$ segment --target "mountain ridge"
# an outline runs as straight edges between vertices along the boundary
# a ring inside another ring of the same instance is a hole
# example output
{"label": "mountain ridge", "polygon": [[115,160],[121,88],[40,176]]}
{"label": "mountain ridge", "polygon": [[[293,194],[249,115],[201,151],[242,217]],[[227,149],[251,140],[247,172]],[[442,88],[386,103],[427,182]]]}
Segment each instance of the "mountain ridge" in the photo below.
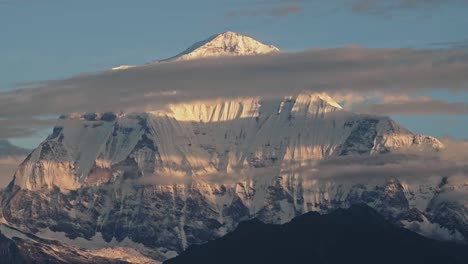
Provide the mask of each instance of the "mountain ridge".
{"label": "mountain ridge", "polygon": [[347,209],[337,209],[325,215],[314,212],[310,212],[295,218],[283,225],[270,225],[254,219],[246,222],[241,222],[236,230],[221,238],[199,245],[192,246],[175,258],[165,261],[164,264],[203,263],[281,263],[374,263],[445,263],[463,263],[468,256],[466,252],[467,245],[455,244],[432,241],[407,230],[393,225],[374,210],[364,205],[353,205]]}

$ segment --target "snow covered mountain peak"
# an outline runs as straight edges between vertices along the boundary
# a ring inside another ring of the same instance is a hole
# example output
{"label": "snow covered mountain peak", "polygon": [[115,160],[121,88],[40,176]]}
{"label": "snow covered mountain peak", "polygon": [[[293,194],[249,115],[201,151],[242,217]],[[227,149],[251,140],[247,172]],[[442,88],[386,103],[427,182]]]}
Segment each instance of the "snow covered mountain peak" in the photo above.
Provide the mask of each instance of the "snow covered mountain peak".
{"label": "snow covered mountain peak", "polygon": [[227,31],[212,36],[204,40],[197,42],[184,51],[177,55],[162,61],[181,61],[202,58],[210,57],[254,55],[265,54],[275,52],[279,52],[278,48],[272,45],[266,45],[248,36],[231,31]]}
{"label": "snow covered mountain peak", "polygon": [[[194,59],[220,57],[229,56],[242,56],[257,55],[273,53],[281,51],[277,47],[259,42],[251,37],[230,31],[216,34],[206,39],[195,43],[182,52],[172,57],[162,60],[154,61],[150,63],[168,62],[194,60]],[[137,67],[136,65],[121,65],[111,68],[112,71],[119,71]]]}

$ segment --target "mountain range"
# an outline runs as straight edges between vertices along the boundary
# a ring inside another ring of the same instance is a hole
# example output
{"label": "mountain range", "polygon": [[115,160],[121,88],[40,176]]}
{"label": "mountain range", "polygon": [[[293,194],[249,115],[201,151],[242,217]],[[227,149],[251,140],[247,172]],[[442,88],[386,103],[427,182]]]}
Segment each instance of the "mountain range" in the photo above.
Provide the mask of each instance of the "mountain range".
{"label": "mountain range", "polygon": [[[464,241],[468,238],[468,213],[466,205],[452,197],[466,189],[466,182],[452,182],[443,175],[413,178],[407,175],[395,177],[323,177],[319,168],[320,162],[351,157],[387,157],[403,150],[437,152],[444,149],[444,144],[434,137],[416,134],[401,126],[389,117],[357,114],[347,111],[328,94],[304,90],[282,98],[240,97],[172,104],[165,110],[139,112],[74,113],[61,116],[61,124],[21,163],[8,187],[0,195],[1,219],[5,226],[44,240],[53,241],[88,251],[110,248],[125,248],[159,261],[174,257],[192,245],[200,244],[223,236],[234,230],[240,222],[256,218],[266,223],[281,224],[310,211],[325,213],[357,204],[366,204],[382,214],[387,221],[436,239]],[[223,56],[249,56],[279,52],[277,48],[233,32],[224,32],[197,43],[177,56],[156,63]]]}

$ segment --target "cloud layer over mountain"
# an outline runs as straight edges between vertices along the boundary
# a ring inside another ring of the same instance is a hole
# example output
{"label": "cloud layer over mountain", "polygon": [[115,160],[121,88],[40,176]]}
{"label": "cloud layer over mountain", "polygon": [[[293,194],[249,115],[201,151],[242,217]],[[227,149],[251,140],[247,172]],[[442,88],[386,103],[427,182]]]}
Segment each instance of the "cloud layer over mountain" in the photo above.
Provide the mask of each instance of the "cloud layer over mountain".
{"label": "cloud layer over mountain", "polygon": [[334,49],[320,49],[301,52],[249,57],[210,59],[185,62],[152,64],[120,71],[107,71],[94,74],[85,74],[68,79],[39,83],[40,87],[14,90],[0,93],[0,113],[1,137],[13,136],[27,133],[32,123],[48,123],[44,116],[80,111],[111,111],[128,110],[139,111],[164,109],[167,104],[186,101],[245,96],[262,96],[281,97],[296,91],[306,89],[336,93],[359,93],[408,94],[438,90],[455,91],[468,91],[468,52],[464,49],[417,50],[413,49],[367,49],[356,47]]}

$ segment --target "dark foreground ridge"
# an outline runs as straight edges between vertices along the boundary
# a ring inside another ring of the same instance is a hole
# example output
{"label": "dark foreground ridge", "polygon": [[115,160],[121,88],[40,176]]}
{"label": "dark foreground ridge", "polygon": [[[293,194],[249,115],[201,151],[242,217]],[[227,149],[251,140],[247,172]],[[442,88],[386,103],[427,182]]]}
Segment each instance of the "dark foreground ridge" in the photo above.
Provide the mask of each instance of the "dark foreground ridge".
{"label": "dark foreground ridge", "polygon": [[241,223],[235,231],[219,239],[197,246],[192,246],[177,257],[163,263],[168,264],[202,263],[206,264],[215,263],[226,263],[247,264],[252,263],[281,264],[290,263],[337,264],[348,263],[413,264],[468,263],[468,245],[436,241],[426,238],[408,230],[396,226],[388,222],[374,210],[364,205],[355,205],[348,209],[339,209],[327,215],[323,215],[313,212],[302,215],[283,225],[277,225],[265,224],[257,220],[253,220]]}

